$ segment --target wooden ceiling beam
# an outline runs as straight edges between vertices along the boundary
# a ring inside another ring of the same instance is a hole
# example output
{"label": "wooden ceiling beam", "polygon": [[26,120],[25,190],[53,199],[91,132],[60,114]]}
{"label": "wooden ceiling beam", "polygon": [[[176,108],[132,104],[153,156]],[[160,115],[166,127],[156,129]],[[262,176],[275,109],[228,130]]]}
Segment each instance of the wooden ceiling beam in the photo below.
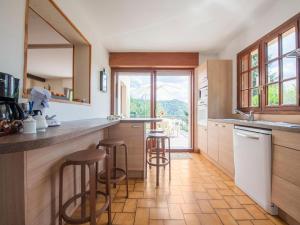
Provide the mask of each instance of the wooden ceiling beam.
{"label": "wooden ceiling beam", "polygon": [[128,68],[132,67],[139,68],[196,68],[199,64],[199,53],[189,52],[111,52],[109,59],[109,63],[112,68],[117,68],[124,67]]}

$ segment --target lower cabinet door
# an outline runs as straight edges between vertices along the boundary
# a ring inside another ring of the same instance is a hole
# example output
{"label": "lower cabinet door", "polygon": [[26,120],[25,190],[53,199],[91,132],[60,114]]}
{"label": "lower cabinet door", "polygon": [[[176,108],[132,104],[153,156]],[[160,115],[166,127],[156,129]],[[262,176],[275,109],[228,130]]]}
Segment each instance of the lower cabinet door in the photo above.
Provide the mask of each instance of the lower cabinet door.
{"label": "lower cabinet door", "polygon": [[223,167],[233,178],[234,175],[234,163],[233,152],[229,152],[219,149],[219,165]]}
{"label": "lower cabinet door", "polygon": [[199,126],[198,127],[198,146],[201,152],[207,154],[207,127]]}
{"label": "lower cabinet door", "polygon": [[229,173],[233,176],[234,176],[234,165],[233,146],[233,128],[234,128],[232,124],[221,124],[223,123],[219,124],[219,164]]}
{"label": "lower cabinet door", "polygon": [[[123,122],[109,128],[109,138],[119,138],[123,140],[126,144],[128,148],[128,171],[144,171],[144,158],[145,150],[144,145],[145,147],[144,132],[144,123],[127,123]],[[118,167],[125,169],[125,158],[124,151],[121,150],[117,152],[117,163]]]}
{"label": "lower cabinet door", "polygon": [[208,156],[217,162],[218,162],[219,157],[219,153],[218,134],[219,124],[214,122],[209,121],[208,124],[208,143],[207,147],[208,151]]}

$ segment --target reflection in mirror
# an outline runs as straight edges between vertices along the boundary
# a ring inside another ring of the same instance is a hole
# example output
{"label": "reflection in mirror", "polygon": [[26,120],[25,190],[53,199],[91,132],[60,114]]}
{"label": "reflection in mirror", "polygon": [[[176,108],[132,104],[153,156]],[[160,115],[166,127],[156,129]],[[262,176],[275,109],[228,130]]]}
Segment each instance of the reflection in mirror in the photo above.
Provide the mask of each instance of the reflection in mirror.
{"label": "reflection in mirror", "polygon": [[91,62],[91,45],[83,35],[59,8],[53,0],[27,0],[28,5],[26,14],[25,33],[25,53],[23,93],[24,97],[28,97],[31,89],[36,86],[50,90],[52,97],[55,101],[71,102],[90,103],[90,84]]}
{"label": "reflection in mirror", "polygon": [[50,91],[52,95],[52,98],[73,101],[73,46],[57,32],[36,13],[31,9],[29,9],[28,26],[28,35],[27,70],[27,78],[26,82],[27,92],[28,95],[33,87],[41,87]]}

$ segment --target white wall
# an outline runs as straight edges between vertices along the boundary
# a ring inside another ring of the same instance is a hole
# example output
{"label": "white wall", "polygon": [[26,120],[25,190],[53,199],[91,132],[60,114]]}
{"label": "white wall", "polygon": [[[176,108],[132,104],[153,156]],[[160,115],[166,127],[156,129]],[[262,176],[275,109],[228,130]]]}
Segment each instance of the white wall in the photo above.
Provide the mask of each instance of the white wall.
{"label": "white wall", "polygon": [[[108,53],[94,35],[94,30],[88,24],[84,24],[80,18],[79,14],[75,12],[71,5],[67,5],[62,1],[56,1],[60,7],[71,20],[87,38],[92,45],[92,59],[91,82],[91,106],[87,106],[71,104],[58,103],[52,102],[46,113],[51,114],[57,114],[59,119],[63,121],[83,119],[87,118],[106,117],[110,112],[110,91],[103,93],[99,91],[99,71],[104,67],[109,70],[108,61],[109,57]],[[26,0],[1,0],[0,13],[0,28],[1,32],[0,39],[0,48],[1,52],[0,57],[0,71],[3,72],[9,73],[21,79],[21,85],[23,81],[24,43],[25,6]],[[108,88],[111,86],[108,83]]]}
{"label": "white wall", "polygon": [[23,73],[24,41],[24,29],[25,7],[25,0],[1,0],[0,7],[0,29],[1,33],[0,38],[0,72],[12,74],[18,77],[21,77]]}
{"label": "white wall", "polygon": [[212,59],[218,59],[219,55],[216,53],[205,53],[199,52],[199,65],[200,65],[206,62],[207,60]]}
{"label": "white wall", "polygon": [[280,0],[273,3],[267,11],[263,12],[262,16],[257,18],[253,18],[249,26],[244,29],[238,36],[229,43],[226,43],[226,48],[219,52],[219,58],[224,59],[233,59],[233,104],[235,109],[237,102],[237,74],[236,67],[237,69],[236,61],[237,53],[244,49],[274,29],[293,16],[300,12],[300,0]]}

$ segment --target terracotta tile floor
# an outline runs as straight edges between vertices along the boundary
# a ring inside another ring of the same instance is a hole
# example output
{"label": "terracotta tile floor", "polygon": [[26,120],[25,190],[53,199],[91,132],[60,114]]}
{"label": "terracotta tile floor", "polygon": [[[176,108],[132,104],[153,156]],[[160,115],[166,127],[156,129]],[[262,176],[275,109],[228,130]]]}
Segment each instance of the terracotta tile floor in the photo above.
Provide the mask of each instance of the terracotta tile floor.
{"label": "terracotta tile floor", "polygon": [[[270,216],[234,185],[234,181],[226,175],[199,154],[192,154],[192,159],[172,160],[172,179],[170,184],[168,178],[168,168],[164,171],[162,167],[159,189],[155,187],[155,169],[153,168],[149,171],[147,180],[130,180],[130,194],[128,199],[124,199],[125,193],[125,185],[121,184],[116,189],[112,189],[113,195],[113,203],[112,207],[113,217],[113,224],[124,225],[279,225],[286,224],[278,218]],[[98,220],[98,225],[102,225],[107,224],[107,215],[103,214]]]}

